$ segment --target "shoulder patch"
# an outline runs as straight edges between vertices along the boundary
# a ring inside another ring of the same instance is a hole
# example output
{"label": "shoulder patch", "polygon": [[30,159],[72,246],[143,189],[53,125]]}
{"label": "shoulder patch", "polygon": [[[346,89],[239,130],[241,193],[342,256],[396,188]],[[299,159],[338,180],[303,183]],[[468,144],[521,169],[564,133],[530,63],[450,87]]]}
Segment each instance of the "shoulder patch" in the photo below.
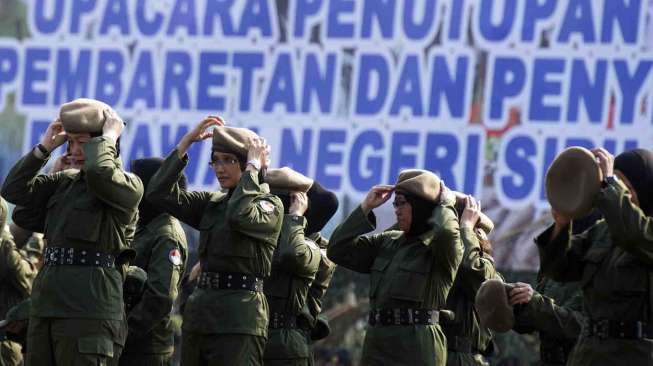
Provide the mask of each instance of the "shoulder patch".
{"label": "shoulder patch", "polygon": [[265,200],[260,200],[259,203],[259,205],[265,212],[270,213],[275,211],[275,205],[269,201]]}
{"label": "shoulder patch", "polygon": [[178,266],[182,264],[182,260],[180,251],[177,249],[175,248],[170,251],[168,256],[169,258],[169,260],[173,265]]}

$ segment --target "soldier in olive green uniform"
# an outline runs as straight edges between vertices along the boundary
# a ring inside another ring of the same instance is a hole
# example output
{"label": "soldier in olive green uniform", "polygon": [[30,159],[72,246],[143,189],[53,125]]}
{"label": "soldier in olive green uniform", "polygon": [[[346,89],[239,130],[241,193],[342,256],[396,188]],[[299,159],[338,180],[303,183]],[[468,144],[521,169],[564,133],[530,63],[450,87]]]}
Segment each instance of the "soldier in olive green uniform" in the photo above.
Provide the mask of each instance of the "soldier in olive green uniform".
{"label": "soldier in olive green uniform", "polygon": [[539,332],[540,344],[540,366],[564,365],[580,334],[583,322],[582,308],[583,304],[582,293],[577,282],[561,283],[545,277],[540,274],[536,288],[529,302],[515,311],[515,325],[514,330],[520,333],[530,333],[535,331]]}
{"label": "soldier in olive green uniform", "polygon": [[[537,278],[537,283],[532,297],[526,305],[519,307],[519,311],[515,311],[515,325],[514,330],[520,333],[527,333],[538,332],[540,341],[540,366],[566,365],[569,356],[580,335],[584,319],[582,312],[583,304],[582,292],[578,282],[558,282],[544,276],[540,271]],[[595,211],[584,218],[573,221],[573,234],[581,233],[598,221],[600,217],[599,211]]]}
{"label": "soldier in olive green uniform", "polygon": [[[268,152],[266,143],[250,130],[221,126],[206,132],[209,127],[225,124],[217,118],[207,118],[185,135],[150,182],[147,192],[147,199],[158,204],[175,217],[200,231],[199,258],[201,270],[198,286],[189,298],[185,307],[182,334],[182,365],[261,365],[268,328],[268,304],[262,291],[263,279],[270,275],[273,252],[276,247],[283,220],[283,206],[277,197],[270,194],[268,185],[261,180],[260,169],[267,167]],[[213,136],[212,163],[223,191],[218,192],[191,192],[181,189],[177,183],[188,160],[186,152],[191,144]]]}
{"label": "soldier in olive green uniform", "polygon": [[[328,250],[329,257],[337,264],[358,272],[371,274],[369,327],[365,339],[361,365],[446,365],[447,342],[438,322],[440,308],[444,308],[447,296],[453,284],[463,253],[458,219],[454,206],[456,200],[433,173],[420,170],[409,170],[401,173],[395,186],[374,186],[363,202],[333,233]],[[386,202],[392,195],[394,189],[396,193],[394,204],[398,223],[402,231],[391,231],[370,235],[365,234],[375,229],[375,218],[371,210]]]}
{"label": "soldier in olive green uniform", "polygon": [[310,179],[288,168],[270,170],[265,177],[273,194],[278,195],[289,211],[285,216],[278,246],[274,256],[271,276],[265,280],[264,286],[270,309],[269,335],[264,356],[266,365],[308,365],[312,362],[309,341],[312,324],[299,317],[306,304],[308,293],[322,262],[320,246],[307,237],[307,229],[314,233],[322,228],[310,224],[310,220],[315,220],[319,224],[324,224],[335,210],[323,203],[332,201],[334,194],[327,191]]}
{"label": "soldier in olive green uniform", "polygon": [[[20,227],[43,227],[47,243],[44,265],[34,282],[27,345],[27,365],[94,365],[110,362],[116,363],[124,342],[125,335],[121,267],[132,239],[129,228],[137,221],[137,207],[143,191],[141,180],[124,171],[117,150],[118,141],[124,127],[122,120],[105,104],[93,100],[81,99],[62,105],[60,119],[50,124],[41,143],[16,163],[3,185],[2,194],[12,203],[45,213],[31,217],[42,222],[16,222]],[[50,152],[67,140],[70,145],[72,158],[84,166],[82,170],[67,170],[49,175],[36,175],[46,162]]]}
{"label": "soldier in olive green uniform", "polygon": [[[0,240],[0,319],[5,319],[8,310],[28,297],[29,297],[32,286],[32,281],[36,272],[36,267],[31,264],[19,251],[14,244],[11,234],[5,228],[8,212],[8,208],[5,200],[0,197]],[[0,366],[7,366],[22,365],[22,358],[21,348],[19,344],[8,339],[4,330],[0,330]]]}
{"label": "soldier in olive green uniform", "polygon": [[477,225],[481,214],[480,205],[473,197],[469,196],[465,199],[466,204],[460,218],[460,231],[464,248],[463,259],[459,267],[456,279],[447,299],[447,308],[455,313],[455,319],[442,321],[442,327],[447,339],[448,355],[446,364],[450,366],[461,365],[488,365],[481,355],[488,346],[492,336],[489,330],[481,329],[478,317],[474,308],[474,301],[476,293],[484,281],[491,278],[500,278],[495,266],[494,261],[490,254],[484,252],[481,246],[481,240],[487,241],[486,235]]}
{"label": "soldier in olive green uniform", "polygon": [[[172,357],[174,349],[173,331],[170,316],[173,304],[178,295],[178,288],[187,262],[187,243],[185,234],[178,220],[163,211],[154,204],[146,200],[142,200],[139,206],[139,220],[133,244],[136,254],[133,263],[147,272],[147,281],[139,298],[131,298],[127,305],[129,331],[126,345],[120,360],[120,365],[172,365]],[[150,179],[161,166],[164,160],[157,158],[133,160],[131,170],[142,180],[144,188],[147,189]],[[185,187],[185,180],[182,176],[179,186]]]}
{"label": "soldier in olive green uniform", "polygon": [[651,267],[653,263],[653,200],[653,153],[647,150],[639,149],[623,153],[615,159],[605,149],[596,149],[592,151],[597,158],[605,180],[602,188],[595,198],[594,204],[605,218],[581,234],[572,236],[569,220],[554,212],[555,225],[547,230],[537,238],[544,275],[560,281],[580,281],[584,296],[584,309],[589,319],[568,361],[569,365],[645,365],[653,363],[653,317],[651,313]]}

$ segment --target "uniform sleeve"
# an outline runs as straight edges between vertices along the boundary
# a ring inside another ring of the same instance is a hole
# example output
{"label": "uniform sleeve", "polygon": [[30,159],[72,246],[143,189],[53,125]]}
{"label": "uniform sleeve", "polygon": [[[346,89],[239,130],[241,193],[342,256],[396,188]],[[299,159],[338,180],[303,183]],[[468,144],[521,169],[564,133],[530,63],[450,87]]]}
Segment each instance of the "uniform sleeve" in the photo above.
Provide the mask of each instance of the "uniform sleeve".
{"label": "uniform sleeve", "polygon": [[3,282],[11,284],[13,288],[17,289],[24,299],[30,295],[32,287],[32,281],[36,274],[37,270],[17,249],[13,241],[5,238],[0,244],[0,248],[1,254],[0,263],[5,276]]}
{"label": "uniform sleeve", "polygon": [[591,243],[590,234],[592,228],[580,234],[572,235],[572,226],[570,225],[559,233],[553,240],[549,241],[555,226],[552,225],[535,239],[537,245],[539,250],[541,271],[545,276],[561,282],[576,281],[580,280],[583,269],[583,263],[582,259],[588,248]]}
{"label": "uniform sleeve", "polygon": [[[147,282],[140,302],[133,307],[128,316],[129,335],[130,341],[143,337],[152,331],[172,310],[173,304],[178,294],[178,286],[182,277],[186,259],[185,252],[180,244],[171,238],[160,238],[158,243],[153,248],[150,261],[147,270]],[[180,264],[176,265],[172,262],[171,255],[177,249],[183,259]]]}
{"label": "uniform sleeve", "polygon": [[60,182],[64,177],[63,171],[49,175],[37,175],[39,171],[45,164],[47,160],[40,159],[35,156],[32,150],[26,154],[12,167],[3,184],[1,194],[7,201],[19,206],[24,206],[38,208],[45,207],[49,199],[55,192]]}
{"label": "uniform sleeve", "polygon": [[319,315],[322,309],[322,300],[324,297],[332,279],[336,268],[336,265],[327,257],[326,248],[328,248],[328,241],[320,237],[319,239],[314,241],[320,246],[320,263],[315,278],[310,287],[307,298],[307,304],[308,310],[312,317],[315,318]]}
{"label": "uniform sleeve", "polygon": [[116,156],[116,151],[115,142],[105,137],[96,137],[85,143],[83,147],[86,159],[84,165],[88,190],[105,203],[115,209],[130,214],[136,209],[143,195],[143,186],[141,180],[135,175],[127,172],[123,169]]}
{"label": "uniform sleeve", "polygon": [[299,277],[308,278],[313,280],[320,264],[320,252],[317,244],[307,240],[304,235],[306,220],[304,216],[289,215],[285,215],[279,240],[279,244],[278,248],[281,267],[285,270]]}
{"label": "uniform sleeve", "polygon": [[451,271],[455,274],[462,260],[464,251],[460,233],[459,222],[458,218],[452,203],[446,203],[444,204],[438,204],[435,208],[431,220],[435,236],[430,245],[435,259],[439,269],[447,271]]}
{"label": "uniform sleeve", "polygon": [[463,282],[463,287],[470,298],[474,298],[478,290],[483,282],[488,279],[495,278],[496,272],[494,261],[490,256],[484,255],[480,246],[478,238],[473,229],[465,227],[461,229],[461,236],[464,247],[463,258],[459,268],[459,275]]}
{"label": "uniform sleeve", "polygon": [[597,196],[596,205],[603,215],[616,245],[620,246],[624,250],[635,256],[640,260],[645,262],[649,265],[653,265],[653,219],[645,214],[630,201],[630,194],[626,187],[620,182],[613,181],[606,186]]}
{"label": "uniform sleeve", "polygon": [[149,182],[146,194],[146,199],[159,205],[174,217],[196,229],[199,227],[206,206],[210,200],[211,196],[211,192],[197,192],[187,191],[179,187],[178,182],[188,161],[188,157],[186,154],[183,159],[179,158],[177,149],[174,149],[167,157],[160,168],[154,175]]}
{"label": "uniform sleeve", "polygon": [[[578,290],[571,299],[576,305],[561,306],[555,302],[555,300],[542,294],[535,292],[530,302],[524,306],[518,316],[518,323],[522,324],[523,330],[535,330],[546,334],[551,337],[573,340],[577,339],[581,331],[583,319],[580,309],[582,302],[582,293]],[[520,332],[520,329],[515,330]]]}
{"label": "uniform sleeve", "polygon": [[377,255],[385,234],[364,235],[376,229],[376,219],[372,211],[366,218],[360,205],[334,230],[330,240],[330,244],[327,251],[328,257],[337,264],[357,272],[364,273],[370,273],[370,269]]}
{"label": "uniform sleeve", "polygon": [[244,171],[240,180],[228,202],[227,211],[227,216],[230,223],[234,229],[247,236],[260,240],[266,241],[270,239],[270,233],[281,226],[283,218],[283,205],[278,197],[272,195],[263,187],[268,187],[258,183],[258,174],[250,171]]}

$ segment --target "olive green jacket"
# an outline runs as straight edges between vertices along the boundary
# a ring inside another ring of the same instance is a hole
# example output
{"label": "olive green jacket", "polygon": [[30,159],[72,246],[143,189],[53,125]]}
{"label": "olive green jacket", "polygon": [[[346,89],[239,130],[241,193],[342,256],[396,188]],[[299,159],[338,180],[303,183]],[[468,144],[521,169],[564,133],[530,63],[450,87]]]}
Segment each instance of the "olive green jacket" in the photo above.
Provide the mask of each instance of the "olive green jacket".
{"label": "olive green jacket", "polygon": [[[42,215],[22,216],[25,222],[15,222],[22,228],[43,227],[47,247],[61,247],[110,253],[117,257],[129,249],[138,215],[137,209],[143,192],[142,182],[138,177],[123,170],[121,161],[116,155],[115,142],[105,137],[95,137],[84,144],[85,164],[82,170],[67,170],[47,175],[36,175],[47,161],[37,158],[31,150],[13,166],[2,187],[2,195],[9,201],[30,211],[41,211]],[[55,266],[44,266],[39,272],[34,282],[32,297],[31,316],[43,317],[124,320],[122,288],[123,278],[119,267],[111,268],[88,266],[59,265]]]}
{"label": "olive green jacket", "polygon": [[[188,161],[187,155],[180,159],[176,148],[165,160],[158,172],[153,176],[148,186],[147,199],[157,203],[173,216],[200,231],[199,258],[202,270],[209,272],[226,272],[251,274],[262,278],[270,276],[273,253],[276,247],[283,220],[283,206],[279,198],[269,193],[268,184],[258,182],[258,174],[244,170],[238,185],[230,192],[185,191],[177,183]],[[183,329],[200,334],[244,334],[267,337],[268,305],[264,293],[244,290],[220,290],[196,288],[185,306]]]}
{"label": "olive green jacket", "polygon": [[[583,302],[582,293],[577,281],[564,283],[555,281],[543,276],[540,276],[531,301],[518,312],[516,312],[516,321],[514,330],[520,333],[529,333],[538,331],[540,340],[540,355],[553,353],[561,355],[563,360],[567,359],[581,332],[584,321],[584,317],[582,313]],[[563,365],[567,362],[558,363],[550,361],[545,363],[542,359],[540,365]]]}
{"label": "olive green jacket", "polygon": [[[479,319],[474,308],[474,302],[477,291],[485,280],[498,277],[493,258],[482,251],[477,236],[471,228],[460,228],[461,236],[464,247],[463,259],[458,269],[456,279],[447,299],[447,309],[455,312],[455,320],[442,322],[443,330],[447,338],[449,348],[447,361],[447,365],[483,365],[479,358],[473,356],[485,350],[491,340],[491,334],[488,330],[484,332],[480,329]],[[462,352],[456,347],[457,343],[471,345],[471,353]]]}
{"label": "olive green jacket", "polygon": [[[653,220],[630,202],[630,194],[621,182],[612,182],[600,191],[595,199],[595,204],[605,219],[598,222],[580,235],[571,235],[571,227],[548,243],[553,227],[547,230],[536,239],[540,252],[542,270],[544,275],[559,281],[579,281],[583,293],[585,314],[592,320],[643,321],[650,324],[653,319],[651,312],[651,272],[653,268]],[[630,340],[611,338],[603,340],[588,336],[584,330],[567,363],[574,366],[587,365],[614,365],[618,364],[639,365],[650,364],[653,360],[653,339]]]}
{"label": "olive green jacket", "polygon": [[32,288],[32,282],[37,272],[36,267],[31,264],[26,257],[21,254],[14,244],[11,234],[6,230],[2,230],[0,240],[0,320],[5,318],[8,310],[30,296]]}
{"label": "olive green jacket", "polygon": [[[458,219],[452,202],[436,206],[432,217],[433,229],[417,237],[407,237],[402,231],[388,231],[376,234],[364,235],[375,229],[375,218],[372,212],[366,217],[359,205],[345,221],[336,228],[330,240],[328,251],[329,258],[339,265],[358,272],[370,274],[370,309],[390,309],[401,308],[424,309],[444,309],[448,293],[453,285],[458,267],[462,260],[463,252]],[[447,351],[446,340],[439,324],[433,325],[393,326],[377,326],[369,327],[366,335],[361,363],[367,365],[445,365]]]}
{"label": "olive green jacket", "polygon": [[137,228],[136,234],[133,245],[137,254],[133,264],[147,272],[147,282],[140,301],[131,310],[127,317],[129,329],[125,353],[150,354],[172,352],[174,348],[173,331],[173,325],[170,320],[173,304],[178,294],[178,288],[186,266],[188,254],[187,243],[185,233],[178,220],[167,214],[161,214],[145,225]]}
{"label": "olive green jacket", "polygon": [[312,283],[309,289],[305,307],[301,315],[306,318],[311,328],[315,327],[318,315],[322,312],[322,302],[336,269],[336,264],[331,261],[327,256],[327,249],[329,244],[328,240],[322,237],[320,233],[314,233],[308,237],[320,247],[320,261],[318,270]]}
{"label": "olive green jacket", "polygon": [[[285,215],[278,246],[273,259],[271,276],[265,280],[264,289],[269,305],[270,312],[286,314],[290,316],[298,316],[305,305],[309,289],[319,268],[320,260],[320,249],[314,242],[303,235],[306,224],[306,220],[303,216]],[[279,328],[270,330],[264,356],[265,360],[309,358],[310,350],[306,341],[307,336],[306,330],[298,329]]]}

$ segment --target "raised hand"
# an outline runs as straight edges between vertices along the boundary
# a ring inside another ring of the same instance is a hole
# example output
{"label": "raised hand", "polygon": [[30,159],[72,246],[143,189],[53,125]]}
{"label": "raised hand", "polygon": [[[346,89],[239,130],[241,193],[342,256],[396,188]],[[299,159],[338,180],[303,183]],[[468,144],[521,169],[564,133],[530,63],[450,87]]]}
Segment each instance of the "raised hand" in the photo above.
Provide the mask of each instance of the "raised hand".
{"label": "raised hand", "polygon": [[184,135],[177,146],[178,153],[180,157],[184,156],[191,145],[195,142],[204,140],[213,137],[213,132],[211,127],[220,126],[224,126],[225,124],[224,120],[220,117],[216,116],[208,116],[200,122],[191,130]]}
{"label": "raised hand", "polygon": [[389,200],[392,195],[394,191],[394,186],[386,185],[378,185],[371,188],[367,195],[361,204],[361,207],[364,213],[367,214],[373,209],[378,207]]}
{"label": "raised hand", "polygon": [[63,124],[61,123],[60,119],[56,119],[55,121],[51,122],[46,131],[40,143],[50,152],[52,151],[66,142],[68,138],[66,133],[63,128]]}

